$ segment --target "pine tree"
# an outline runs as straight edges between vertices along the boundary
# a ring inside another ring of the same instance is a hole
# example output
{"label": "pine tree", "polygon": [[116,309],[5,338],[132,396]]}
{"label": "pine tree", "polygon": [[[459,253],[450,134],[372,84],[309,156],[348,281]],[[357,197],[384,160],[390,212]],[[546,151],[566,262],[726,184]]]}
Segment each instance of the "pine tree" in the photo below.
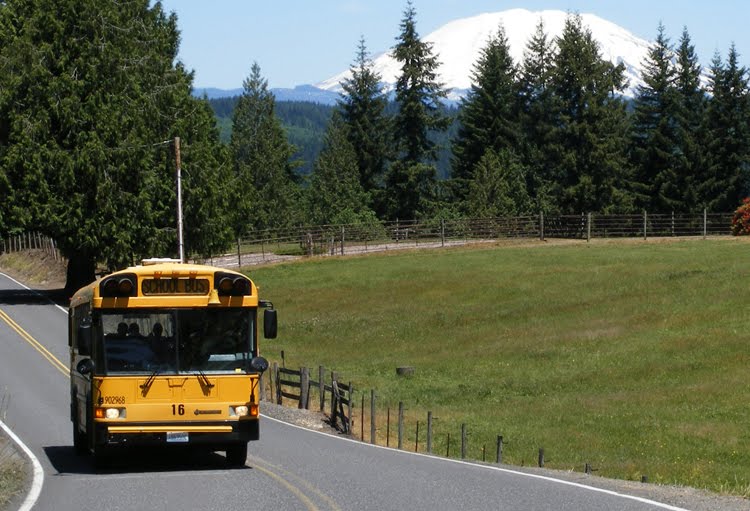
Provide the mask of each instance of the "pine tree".
{"label": "pine tree", "polygon": [[672,64],[673,53],[663,25],[659,24],[656,40],[650,48],[644,63],[643,84],[637,88],[634,104],[633,127],[633,157],[636,168],[636,180],[639,184],[641,193],[637,205],[644,209],[657,213],[667,213],[671,211],[683,211],[687,208],[682,199],[684,191],[680,177],[676,173],[676,155],[678,151],[677,132],[678,98],[675,84],[676,73]]}
{"label": "pine tree", "polygon": [[519,94],[521,106],[520,121],[523,135],[521,146],[522,158],[528,166],[527,185],[530,196],[534,199],[537,209],[548,213],[555,212],[558,206],[555,199],[561,195],[560,186],[562,179],[551,172],[554,168],[552,157],[558,107],[552,89],[552,76],[554,69],[555,46],[546,33],[543,20],[539,20],[535,32],[526,46],[519,79]]}
{"label": "pine tree", "polygon": [[307,192],[310,222],[316,225],[329,224],[349,224],[374,222],[376,218],[374,213],[368,206],[369,198],[360,184],[356,152],[349,140],[347,131],[348,127],[338,113],[334,113],[327,130],[324,146],[315,163]]}
{"label": "pine tree", "polygon": [[471,90],[462,102],[459,117],[460,126],[457,138],[453,142],[452,178],[454,182],[454,188],[460,201],[466,196],[468,182],[472,179],[475,167],[479,163],[486,151],[492,150],[497,154],[505,150],[514,151],[519,147],[519,115],[518,86],[516,80],[516,68],[511,55],[504,29],[502,25],[482,50],[473,70]]}
{"label": "pine tree", "polygon": [[697,212],[702,210],[698,195],[698,187],[701,177],[701,170],[704,165],[704,153],[701,141],[702,137],[701,129],[706,107],[706,94],[701,85],[701,68],[687,29],[684,27],[676,54],[676,69],[675,84],[677,99],[676,127],[677,139],[677,152],[675,156],[675,171],[680,183],[679,187],[683,190],[682,199],[687,211]]}
{"label": "pine tree", "polygon": [[386,164],[389,158],[389,141],[390,127],[388,118],[385,113],[387,102],[380,83],[381,77],[374,69],[366,48],[364,38],[360,38],[355,64],[350,67],[351,77],[342,82],[343,93],[338,105],[343,119],[347,126],[347,136],[356,154],[361,185],[364,190],[372,195],[383,187],[383,180]]}
{"label": "pine tree", "polygon": [[395,93],[398,111],[394,121],[394,139],[398,154],[398,161],[391,165],[386,180],[386,196],[388,212],[391,218],[413,218],[432,204],[435,198],[435,168],[433,162],[436,155],[436,146],[429,136],[432,131],[444,131],[448,126],[448,119],[441,111],[441,100],[448,96],[442,84],[437,81],[436,75],[439,64],[437,57],[432,53],[432,45],[420,40],[416,30],[416,11],[409,1],[400,26],[401,32],[393,51],[394,58],[401,64],[401,73],[397,80]]}
{"label": "pine tree", "polygon": [[528,213],[531,209],[531,200],[527,192],[525,172],[511,149],[503,149],[499,154],[492,149],[488,149],[475,167],[472,177],[468,184],[467,214],[476,218],[515,216]]}
{"label": "pine tree", "polygon": [[748,146],[750,142],[750,127],[748,123],[750,111],[747,70],[739,66],[736,48],[732,44],[726,65],[722,63],[721,59],[717,54],[712,61],[710,84],[711,99],[708,103],[705,122],[706,146],[706,176],[699,188],[699,196],[702,203],[709,211],[724,212],[734,211],[748,192],[750,157]]}
{"label": "pine tree", "polygon": [[292,158],[295,149],[288,143],[284,130],[274,113],[275,101],[273,94],[268,90],[267,81],[262,77],[260,67],[257,62],[252,64],[250,76],[244,80],[242,94],[234,111],[230,148],[234,164],[233,231],[237,238],[251,229],[285,228],[297,224],[300,219],[298,206],[299,194]]}
{"label": "pine tree", "polygon": [[568,15],[559,41],[552,80],[552,90],[559,105],[554,147],[550,147],[555,172],[562,183],[561,210],[567,213],[624,211],[631,207],[626,157],[627,119],[624,103],[617,94],[623,92],[623,65],[614,66],[603,60],[590,30],[583,27],[580,15]]}
{"label": "pine tree", "polygon": [[[163,142],[181,136],[185,146],[195,150],[185,154],[183,165],[203,177],[197,182],[189,179],[185,186],[208,187],[207,200],[218,200],[214,185],[203,181],[215,177],[211,169],[220,164],[221,153],[215,131],[204,128],[211,125],[204,102],[192,97],[192,76],[177,60],[179,37],[176,15],[165,15],[160,4],[139,0],[129,2],[61,0],[9,0],[0,4],[0,25],[5,36],[0,41],[0,146],[0,167],[6,175],[16,203],[9,215],[17,229],[32,227],[55,239],[69,262],[66,289],[71,292],[93,280],[97,261],[116,269],[145,256],[176,254],[174,155]],[[205,251],[208,237],[189,240],[194,250]],[[220,203],[204,205],[207,210],[222,214]],[[211,238],[224,244],[223,231],[217,230]],[[201,219],[185,216],[186,225],[196,226]],[[186,211],[191,215],[198,210],[190,205]]]}

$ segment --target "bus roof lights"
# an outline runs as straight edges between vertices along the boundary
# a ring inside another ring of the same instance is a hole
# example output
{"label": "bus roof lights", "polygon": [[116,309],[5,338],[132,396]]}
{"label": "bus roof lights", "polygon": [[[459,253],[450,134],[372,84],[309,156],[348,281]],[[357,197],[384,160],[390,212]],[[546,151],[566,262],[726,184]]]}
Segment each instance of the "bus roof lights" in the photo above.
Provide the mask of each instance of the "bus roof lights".
{"label": "bus roof lights", "polygon": [[252,290],[250,282],[247,278],[241,275],[229,274],[230,273],[217,272],[214,277],[215,287],[217,289],[220,296],[248,296],[252,294]]}
{"label": "bus roof lights", "polygon": [[167,263],[179,264],[183,262],[179,259],[167,258],[149,258],[142,260],[142,265],[145,266],[160,264]]}
{"label": "bus roof lights", "polygon": [[136,295],[136,276],[132,274],[128,274],[124,275],[114,275],[104,279],[100,285],[100,295],[103,297],[128,297]]}

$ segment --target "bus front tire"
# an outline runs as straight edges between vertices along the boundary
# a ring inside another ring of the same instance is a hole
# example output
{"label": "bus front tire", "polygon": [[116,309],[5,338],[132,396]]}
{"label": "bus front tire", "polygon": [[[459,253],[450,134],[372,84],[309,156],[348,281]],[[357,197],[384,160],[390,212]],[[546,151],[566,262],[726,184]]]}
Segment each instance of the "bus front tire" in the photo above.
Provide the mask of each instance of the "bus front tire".
{"label": "bus front tire", "polygon": [[236,467],[240,467],[245,465],[247,457],[248,447],[247,443],[242,443],[238,444],[232,444],[227,446],[226,451],[226,458],[228,466]]}

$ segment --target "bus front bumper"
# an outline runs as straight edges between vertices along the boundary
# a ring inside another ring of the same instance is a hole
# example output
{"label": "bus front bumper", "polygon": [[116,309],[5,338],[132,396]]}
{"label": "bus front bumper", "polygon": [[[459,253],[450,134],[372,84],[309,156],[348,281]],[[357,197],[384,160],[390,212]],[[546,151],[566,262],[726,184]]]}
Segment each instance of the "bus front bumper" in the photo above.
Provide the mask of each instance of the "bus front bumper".
{"label": "bus front bumper", "polygon": [[99,446],[112,447],[166,445],[180,445],[201,446],[218,450],[229,444],[248,442],[259,439],[259,421],[255,419],[238,421],[215,423],[195,422],[175,424],[131,423],[121,425],[110,423],[95,423],[95,444]]}

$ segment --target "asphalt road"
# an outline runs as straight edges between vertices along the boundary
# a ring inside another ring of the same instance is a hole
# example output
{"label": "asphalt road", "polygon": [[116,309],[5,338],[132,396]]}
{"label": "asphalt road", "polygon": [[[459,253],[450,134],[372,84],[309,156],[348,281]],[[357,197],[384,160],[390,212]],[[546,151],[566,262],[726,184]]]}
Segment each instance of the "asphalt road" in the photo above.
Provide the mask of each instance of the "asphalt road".
{"label": "asphalt road", "polygon": [[44,471],[43,485],[34,509],[59,511],[89,509],[119,510],[216,509],[229,510],[266,509],[319,511],[358,510],[515,510],[636,511],[679,508],[589,487],[493,467],[458,462],[377,447],[303,429],[268,418],[262,419],[261,441],[251,443],[246,467],[227,470],[222,454],[208,454],[188,457],[178,452],[153,450],[130,453],[105,471],[97,474],[88,458],[74,455],[69,416],[69,378],[65,368],[68,358],[66,313],[40,296],[23,289],[21,285],[0,274],[0,396],[5,404],[0,416],[37,457]]}

